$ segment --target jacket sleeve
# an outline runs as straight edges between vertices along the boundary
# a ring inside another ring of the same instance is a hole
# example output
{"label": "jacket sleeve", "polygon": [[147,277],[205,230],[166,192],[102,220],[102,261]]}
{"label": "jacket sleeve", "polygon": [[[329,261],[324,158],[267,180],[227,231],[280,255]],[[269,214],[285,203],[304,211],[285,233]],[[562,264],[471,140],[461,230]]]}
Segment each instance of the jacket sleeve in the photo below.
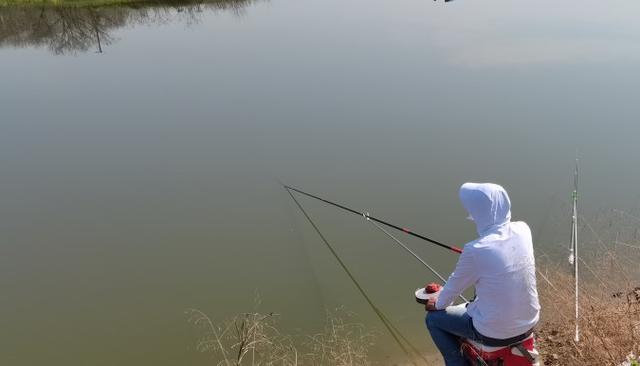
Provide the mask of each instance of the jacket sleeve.
{"label": "jacket sleeve", "polygon": [[452,304],[457,296],[461,294],[467,288],[477,282],[478,278],[478,273],[473,256],[472,249],[465,248],[457,263],[454,271],[450,276],[442,290],[438,298],[436,305],[436,309],[443,309]]}

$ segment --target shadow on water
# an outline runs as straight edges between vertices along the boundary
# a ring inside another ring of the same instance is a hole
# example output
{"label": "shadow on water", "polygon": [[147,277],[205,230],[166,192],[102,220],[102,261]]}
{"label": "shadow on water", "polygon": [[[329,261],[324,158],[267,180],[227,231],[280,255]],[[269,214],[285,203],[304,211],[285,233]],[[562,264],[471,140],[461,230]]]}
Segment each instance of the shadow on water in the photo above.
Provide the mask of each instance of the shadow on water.
{"label": "shadow on water", "polygon": [[45,5],[0,7],[0,47],[46,47],[53,53],[58,55],[92,51],[102,53],[105,47],[117,40],[113,33],[117,29],[129,25],[152,24],[160,24],[176,21],[183,21],[187,24],[197,23],[204,11],[230,11],[240,15],[247,6],[253,4],[253,0],[208,0],[203,1],[154,1],[122,5],[96,6],[49,6]]}

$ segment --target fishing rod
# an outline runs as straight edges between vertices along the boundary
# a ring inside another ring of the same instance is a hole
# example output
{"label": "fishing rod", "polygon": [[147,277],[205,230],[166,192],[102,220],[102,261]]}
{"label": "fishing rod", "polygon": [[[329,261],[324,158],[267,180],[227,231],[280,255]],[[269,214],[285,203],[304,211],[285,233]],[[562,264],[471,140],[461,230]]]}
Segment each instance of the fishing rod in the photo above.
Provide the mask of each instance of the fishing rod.
{"label": "fishing rod", "polygon": [[[391,227],[398,228],[394,225],[385,223],[378,219],[371,217],[368,212],[366,213],[362,213],[366,220],[383,233],[390,238],[404,250],[410,254],[431,272],[441,280],[444,285],[446,283],[446,279],[425,261],[406,245],[381,226],[379,222]],[[360,213],[347,207],[325,200],[321,198],[296,189],[281,183],[288,193],[293,197],[291,190],[301,193],[328,203],[353,213],[360,214]],[[465,303],[470,301],[461,294],[459,296]],[[411,233],[411,232],[404,229],[400,231]],[[419,234],[411,234],[415,236]],[[421,238],[423,236],[417,236]],[[431,239],[425,238],[429,240]]]}
{"label": "fishing rod", "polygon": [[448,245],[414,232],[407,228],[401,227],[372,216],[367,213],[361,212],[358,211],[338,203],[334,202],[328,200],[301,190],[294,187],[283,184],[284,187],[288,190],[294,191],[304,195],[326,203],[339,208],[343,210],[366,218],[367,219],[397,230],[426,241],[459,254],[462,254],[462,249],[457,247]]}

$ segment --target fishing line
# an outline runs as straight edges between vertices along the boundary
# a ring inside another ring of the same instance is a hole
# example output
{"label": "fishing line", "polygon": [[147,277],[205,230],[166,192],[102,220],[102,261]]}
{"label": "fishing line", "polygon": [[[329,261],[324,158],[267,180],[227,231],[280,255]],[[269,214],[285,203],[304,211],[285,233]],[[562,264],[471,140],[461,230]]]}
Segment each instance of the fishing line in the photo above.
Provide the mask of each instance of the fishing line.
{"label": "fishing line", "polygon": [[[315,267],[313,264],[309,250],[306,245],[301,245],[302,248],[298,248],[299,252],[305,263],[307,271],[310,273],[310,279],[313,285],[313,292],[316,298],[318,305],[320,305],[320,310],[324,309],[326,304],[322,291],[322,287],[319,280]],[[294,242],[299,242],[304,244],[304,239],[301,234],[300,226],[295,218],[295,213],[290,205],[283,204],[282,208],[289,220],[288,221],[292,226],[291,230],[292,234],[295,238]]]}
{"label": "fishing line", "polygon": [[[410,347],[412,351],[428,365],[431,365],[430,361],[428,361],[416,347],[404,336],[384,314],[382,314],[382,315],[389,325],[406,344]],[[411,362],[415,364],[412,360]]]}
{"label": "fishing line", "polygon": [[350,212],[359,216],[364,216],[371,220],[386,226],[403,232],[407,234],[421,239],[446,249],[448,249],[459,254],[462,253],[462,249],[448,245],[414,232],[407,228],[404,228],[358,211],[338,203],[333,202],[290,186],[282,184],[288,191],[292,190],[299,193],[334,206],[346,211]]}
{"label": "fishing line", "polygon": [[617,240],[612,242],[614,243],[614,244],[623,246],[635,249],[640,249],[640,246],[637,246],[633,245],[623,242]]}
{"label": "fishing line", "polygon": [[[369,222],[398,244],[406,251],[409,253],[427,268],[442,281],[443,285],[447,282],[446,281],[443,276],[442,276],[412,250],[399,240],[377,223],[373,221],[369,220],[367,216],[365,216]],[[462,294],[458,296],[465,302],[469,302]]]}
{"label": "fishing line", "polygon": [[[407,357],[415,366],[415,363],[409,352],[402,343],[398,335],[404,339],[409,344],[411,348],[414,348],[398,330],[390,322],[381,310],[376,307],[363,288],[350,271],[332,246],[321,232],[314,222],[304,209],[287,186],[284,186],[292,199],[319,236],[342,268],[348,276],[385,327],[389,333]],[[429,362],[425,359],[427,363]]]}

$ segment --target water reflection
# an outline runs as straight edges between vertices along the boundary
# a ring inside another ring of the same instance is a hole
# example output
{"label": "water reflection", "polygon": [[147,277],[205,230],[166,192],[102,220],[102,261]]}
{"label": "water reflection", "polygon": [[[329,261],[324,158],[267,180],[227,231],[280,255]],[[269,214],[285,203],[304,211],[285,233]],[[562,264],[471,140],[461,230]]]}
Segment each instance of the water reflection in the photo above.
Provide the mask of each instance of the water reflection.
{"label": "water reflection", "polygon": [[162,23],[179,20],[189,24],[197,22],[204,10],[225,10],[241,13],[244,8],[252,3],[252,0],[207,0],[192,2],[168,2],[131,6],[83,7],[48,6],[6,7],[0,9],[0,47],[47,47],[53,54],[60,54],[93,51],[101,54],[105,46],[112,44],[117,39],[113,34],[116,29],[128,25]]}

